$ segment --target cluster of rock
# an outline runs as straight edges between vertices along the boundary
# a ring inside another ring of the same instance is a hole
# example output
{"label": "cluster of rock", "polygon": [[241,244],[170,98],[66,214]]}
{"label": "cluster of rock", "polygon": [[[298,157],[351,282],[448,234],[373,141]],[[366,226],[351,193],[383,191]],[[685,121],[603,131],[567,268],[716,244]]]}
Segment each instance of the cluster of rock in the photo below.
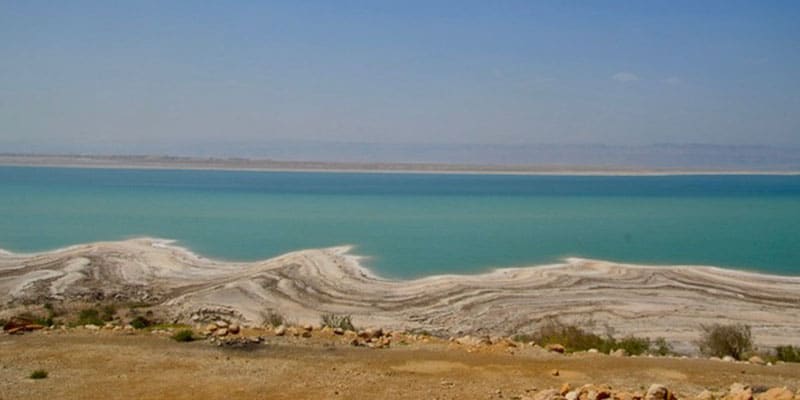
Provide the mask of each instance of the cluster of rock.
{"label": "cluster of rock", "polygon": [[[560,389],[546,389],[531,395],[517,396],[521,400],[655,400],[677,400],[679,396],[662,384],[652,384],[646,392],[615,390],[610,385],[594,385],[588,384],[574,389],[566,382]],[[733,383],[728,390],[714,392],[705,390],[693,397],[697,400],[800,400],[800,388],[796,393],[785,387],[776,387],[754,394],[754,390],[750,386],[739,383]]]}
{"label": "cluster of rock", "polygon": [[229,323],[223,320],[218,320],[213,323],[207,325],[202,333],[206,336],[222,337],[239,334],[241,330],[241,328],[238,324],[234,323]]}

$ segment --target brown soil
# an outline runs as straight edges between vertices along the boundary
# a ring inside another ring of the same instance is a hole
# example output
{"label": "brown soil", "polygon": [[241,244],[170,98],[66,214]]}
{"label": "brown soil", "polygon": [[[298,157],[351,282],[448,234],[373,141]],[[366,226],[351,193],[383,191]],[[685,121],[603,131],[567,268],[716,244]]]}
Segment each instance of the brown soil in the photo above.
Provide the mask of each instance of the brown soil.
{"label": "brown soil", "polygon": [[[37,332],[20,336],[0,335],[0,399],[121,399],[126,398],[171,399],[281,399],[285,398],[356,399],[369,397],[403,399],[495,399],[534,394],[538,390],[560,387],[565,381],[574,386],[606,383],[617,389],[644,392],[651,383],[661,383],[676,391],[680,398],[691,398],[703,389],[724,389],[734,382],[742,382],[757,387],[789,386],[794,391],[800,383],[800,364],[763,366],[698,359],[623,357],[587,354],[558,355],[527,348],[486,348],[477,350],[436,340],[431,343],[416,342],[381,350],[352,347],[339,338],[321,338],[267,337],[268,342],[243,349],[218,347],[205,341],[178,343],[168,338],[148,333],[127,334],[74,330],[67,333]],[[31,371],[44,368],[50,375],[41,381],[28,379]]]}

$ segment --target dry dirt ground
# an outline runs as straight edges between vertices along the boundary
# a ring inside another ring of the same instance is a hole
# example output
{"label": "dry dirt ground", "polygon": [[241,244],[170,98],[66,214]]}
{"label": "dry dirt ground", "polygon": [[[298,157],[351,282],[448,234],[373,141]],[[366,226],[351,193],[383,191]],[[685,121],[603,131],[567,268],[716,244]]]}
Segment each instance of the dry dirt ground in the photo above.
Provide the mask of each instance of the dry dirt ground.
{"label": "dry dirt ground", "polygon": [[[380,350],[351,346],[340,340],[324,338],[267,337],[268,342],[243,349],[218,347],[205,341],[178,343],[166,337],[146,333],[126,334],[75,330],[67,333],[39,332],[18,336],[0,335],[0,399],[306,399],[359,399],[368,397],[394,399],[509,399],[569,383],[574,387],[589,383],[606,383],[617,389],[644,392],[651,383],[661,383],[677,392],[679,398],[692,398],[704,388],[721,389],[736,381],[759,387],[787,386],[794,391],[800,386],[800,364],[764,366],[699,359],[620,357],[592,354],[557,355],[529,348],[472,350],[442,341],[395,346]],[[50,373],[46,379],[32,380],[27,377],[35,369],[45,369]]]}

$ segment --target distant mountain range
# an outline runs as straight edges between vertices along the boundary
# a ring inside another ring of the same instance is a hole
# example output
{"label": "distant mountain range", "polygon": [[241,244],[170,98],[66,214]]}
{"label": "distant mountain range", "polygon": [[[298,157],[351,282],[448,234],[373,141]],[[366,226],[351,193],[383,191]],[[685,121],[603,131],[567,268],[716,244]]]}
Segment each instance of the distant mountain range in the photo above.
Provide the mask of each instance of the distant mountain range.
{"label": "distant mountain range", "polygon": [[57,154],[62,156],[85,155],[97,156],[135,154],[155,155],[167,159],[166,155],[199,159],[207,158],[245,160],[266,160],[278,162],[340,163],[349,164],[447,164],[463,166],[497,166],[538,167],[548,169],[569,169],[628,170],[633,169],[678,170],[800,171],[800,146],[727,146],[703,144],[661,144],[641,146],[531,144],[515,145],[479,144],[393,144],[359,143],[293,142],[285,141],[259,145],[231,143],[198,146],[194,148],[212,148],[206,151],[189,150],[186,146],[136,147],[130,152],[125,152],[114,146],[56,152],[38,151],[5,153],[10,154],[40,155]]}

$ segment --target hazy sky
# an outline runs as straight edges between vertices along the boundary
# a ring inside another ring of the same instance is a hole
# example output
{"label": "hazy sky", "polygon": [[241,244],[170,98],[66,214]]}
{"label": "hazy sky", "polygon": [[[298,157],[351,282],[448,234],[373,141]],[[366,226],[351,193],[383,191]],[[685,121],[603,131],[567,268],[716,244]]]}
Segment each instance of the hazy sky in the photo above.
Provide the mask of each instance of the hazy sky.
{"label": "hazy sky", "polygon": [[556,1],[350,2],[346,1],[234,2],[108,2],[0,1],[0,151],[76,149],[103,143],[119,154],[146,144],[173,148],[178,143],[207,152],[224,142],[260,144],[283,140],[395,143],[487,143],[624,144],[681,143],[800,145],[800,1]]}

